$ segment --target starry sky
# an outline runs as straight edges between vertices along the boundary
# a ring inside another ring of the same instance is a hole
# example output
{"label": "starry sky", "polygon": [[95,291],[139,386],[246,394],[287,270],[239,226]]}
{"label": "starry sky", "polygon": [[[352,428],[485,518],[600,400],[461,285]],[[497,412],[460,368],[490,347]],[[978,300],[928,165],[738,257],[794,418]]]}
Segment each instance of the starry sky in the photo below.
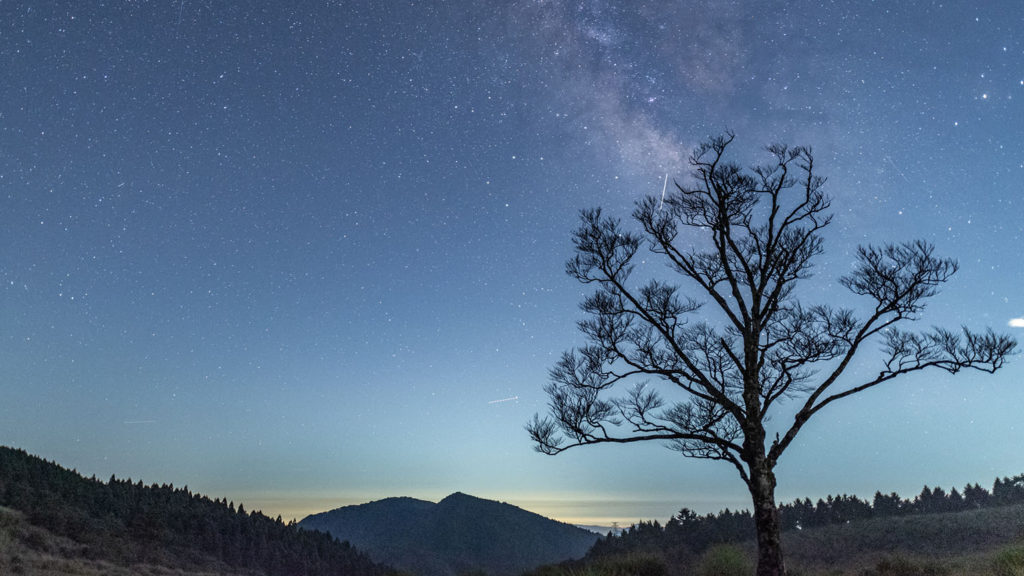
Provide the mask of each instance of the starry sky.
{"label": "starry sky", "polygon": [[[849,270],[857,244],[923,238],[960,263],[960,271],[926,310],[920,327],[965,325],[1024,335],[1024,6],[1019,2],[616,2],[608,0],[217,2],[211,0],[0,2],[0,440],[91,475],[175,484],[287,518],[384,497],[406,495],[435,501],[456,490],[510,503],[566,521],[594,524],[669,517],[685,505],[702,513],[747,506],[746,490],[730,465],[686,459],[659,446],[589,447],[550,457],[535,453],[523,426],[535,412],[546,412],[547,371],[564,350],[584,343],[575,326],[585,288],[563,274],[579,209],[598,206],[626,218],[636,200],[687,174],[686,159],[694,144],[729,129],[737,133],[733,159],[746,165],[764,159],[762,147],[775,141],[812,146],[836,214],[805,301],[857,303],[834,280]],[[896,491],[911,497],[925,484],[951,487],[1024,472],[1024,361],[1018,358],[997,375],[922,373],[835,404],[804,429],[779,466],[779,499]],[[872,370],[870,348],[856,369]]]}

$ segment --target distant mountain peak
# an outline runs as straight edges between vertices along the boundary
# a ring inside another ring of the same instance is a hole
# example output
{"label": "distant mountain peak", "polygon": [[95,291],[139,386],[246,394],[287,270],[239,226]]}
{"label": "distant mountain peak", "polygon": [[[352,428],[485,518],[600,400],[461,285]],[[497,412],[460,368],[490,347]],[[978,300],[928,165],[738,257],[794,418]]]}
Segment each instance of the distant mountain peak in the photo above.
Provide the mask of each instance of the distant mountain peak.
{"label": "distant mountain peak", "polygon": [[443,505],[456,503],[503,504],[496,501],[481,498],[457,491],[445,497],[436,504]]}
{"label": "distant mountain peak", "polygon": [[541,565],[583,556],[598,538],[597,534],[541,516],[506,503],[479,498],[462,492],[454,492],[436,504],[407,497],[389,498],[356,506],[348,506],[309,516],[298,523],[302,528],[323,530],[368,552],[373,559],[421,576],[453,576],[475,570],[497,575],[519,574]]}
{"label": "distant mountain peak", "polygon": [[363,506],[372,505],[380,503],[395,504],[401,503],[410,504],[434,505],[434,503],[429,501],[405,496],[399,496],[397,497],[388,497],[378,500],[356,505],[357,506]]}

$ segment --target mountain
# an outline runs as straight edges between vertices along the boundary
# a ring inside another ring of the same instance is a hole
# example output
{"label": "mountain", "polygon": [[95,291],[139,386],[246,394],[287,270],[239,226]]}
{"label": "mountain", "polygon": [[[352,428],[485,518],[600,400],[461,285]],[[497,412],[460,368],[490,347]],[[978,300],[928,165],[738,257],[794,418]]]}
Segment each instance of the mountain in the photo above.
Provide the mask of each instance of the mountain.
{"label": "mountain", "polygon": [[508,504],[478,498],[455,492],[436,504],[411,498],[391,498],[360,505],[348,506],[306,517],[298,525],[304,528],[322,530],[367,552],[373,560],[385,563],[421,576],[455,576],[480,570],[493,575],[518,574],[544,564],[582,557],[600,536],[569,524],[558,522]]}
{"label": "mountain", "polygon": [[86,478],[75,472],[22,451],[0,446],[0,574],[212,574],[244,574],[248,576],[393,576],[392,570],[373,563],[366,555],[324,533],[309,531],[256,512],[251,513],[224,500],[213,500],[185,489],[112,478],[107,482]]}

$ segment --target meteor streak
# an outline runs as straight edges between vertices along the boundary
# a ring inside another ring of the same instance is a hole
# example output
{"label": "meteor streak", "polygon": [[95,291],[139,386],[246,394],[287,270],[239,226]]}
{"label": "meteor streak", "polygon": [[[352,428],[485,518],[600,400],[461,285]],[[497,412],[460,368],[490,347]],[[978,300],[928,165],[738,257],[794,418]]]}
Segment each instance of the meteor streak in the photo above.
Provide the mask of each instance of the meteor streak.
{"label": "meteor streak", "polygon": [[661,195],[661,202],[658,209],[659,211],[663,208],[665,195],[667,189],[668,173],[666,173],[663,185],[663,189]]}
{"label": "meteor streak", "polygon": [[518,400],[518,396],[515,396],[511,397],[500,399],[489,401],[488,404],[495,404]]}

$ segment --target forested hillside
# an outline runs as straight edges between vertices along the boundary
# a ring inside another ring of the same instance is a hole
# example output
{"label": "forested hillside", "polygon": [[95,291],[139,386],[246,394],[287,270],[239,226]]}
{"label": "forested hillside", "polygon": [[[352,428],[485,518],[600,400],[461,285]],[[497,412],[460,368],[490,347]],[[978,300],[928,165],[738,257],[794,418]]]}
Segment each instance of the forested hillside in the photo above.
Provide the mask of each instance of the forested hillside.
{"label": "forested hillside", "polygon": [[[990,491],[975,483],[960,490],[924,487],[913,499],[877,492],[870,502],[850,495],[828,496],[814,502],[806,498],[779,506],[787,557],[809,574],[832,567],[832,574],[848,573],[835,567],[855,565],[852,573],[874,574],[862,571],[864,562],[887,562],[890,556],[927,559],[959,559],[969,563],[971,556],[994,554],[1004,547],[1024,544],[1024,475],[996,479]],[[589,569],[594,574],[642,573],[656,576],[686,574],[725,549],[753,554],[754,524],[749,512],[725,510],[716,514],[699,515],[685,508],[663,525],[656,521],[642,522],[598,542],[583,560],[541,570],[537,574],[553,576]],[[973,569],[934,572],[945,574],[974,573]]]}
{"label": "forested hillside", "polygon": [[[102,560],[118,566],[142,564],[170,567],[189,571],[238,572],[284,576],[309,575],[384,576],[390,572],[350,546],[324,533],[300,529],[295,523],[288,524],[223,500],[209,498],[171,485],[150,485],[112,477],[106,482],[87,477],[16,449],[0,447],[0,506],[20,511],[25,522],[75,543],[72,553],[88,560]],[[25,540],[37,540],[36,547],[46,547],[38,531],[19,531]]]}
{"label": "forested hillside", "polygon": [[[870,502],[850,495],[828,496],[813,503],[808,497],[779,506],[781,521],[784,531],[843,524],[873,518],[926,515],[1019,505],[1024,504],[1024,474],[1009,478],[996,478],[990,491],[976,484],[965,486],[962,490],[924,487],[914,499],[903,498],[896,493],[884,494],[878,491]],[[754,538],[754,523],[749,511],[731,511],[727,509],[717,514],[698,515],[685,507],[662,527],[657,521],[640,523],[615,535],[610,535],[596,544],[587,557],[632,552],[677,550],[682,548],[689,552],[700,552],[714,544],[739,542]]]}

